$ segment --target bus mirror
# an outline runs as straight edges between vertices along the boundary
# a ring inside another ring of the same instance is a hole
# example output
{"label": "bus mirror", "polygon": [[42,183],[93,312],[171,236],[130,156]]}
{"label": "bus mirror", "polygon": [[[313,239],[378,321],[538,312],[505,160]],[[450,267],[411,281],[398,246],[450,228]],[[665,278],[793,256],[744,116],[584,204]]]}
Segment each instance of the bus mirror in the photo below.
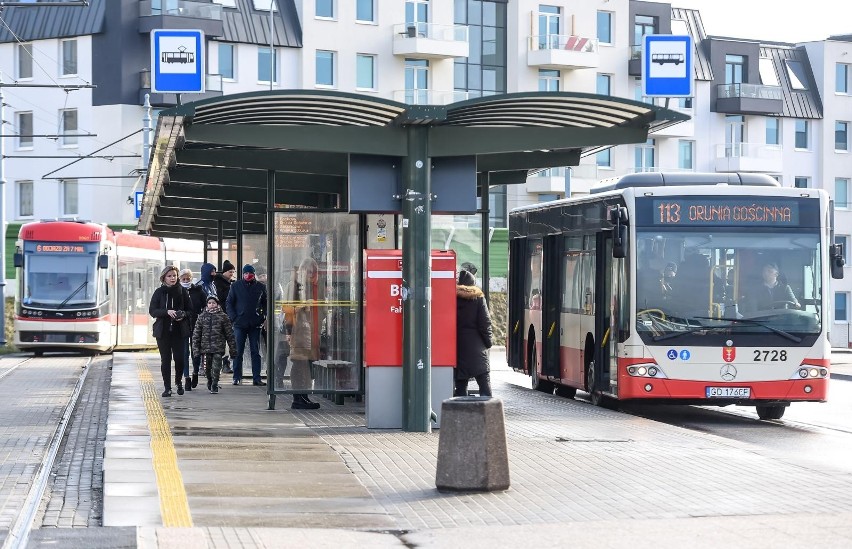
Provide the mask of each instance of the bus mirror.
{"label": "bus mirror", "polygon": [[613,241],[613,245],[612,254],[614,258],[625,258],[627,249],[628,230],[627,226],[619,223],[615,228],[615,235]]}
{"label": "bus mirror", "polygon": [[108,255],[104,254],[98,256],[98,268],[101,269],[107,269],[109,266],[109,259]]}
{"label": "bus mirror", "polygon": [[843,254],[843,248],[841,244],[831,245],[829,250],[830,254],[830,265],[831,275],[833,279],[844,279],[844,274],[843,269],[845,264],[845,260]]}
{"label": "bus mirror", "polygon": [[15,252],[13,262],[14,260],[14,267],[23,267],[24,265],[24,257],[22,253],[16,253]]}

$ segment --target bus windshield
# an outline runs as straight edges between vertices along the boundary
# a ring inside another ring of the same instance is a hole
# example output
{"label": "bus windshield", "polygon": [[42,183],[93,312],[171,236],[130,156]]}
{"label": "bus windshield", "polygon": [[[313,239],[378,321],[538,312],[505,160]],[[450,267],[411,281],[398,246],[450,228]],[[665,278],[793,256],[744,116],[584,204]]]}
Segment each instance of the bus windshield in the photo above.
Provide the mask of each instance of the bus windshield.
{"label": "bus windshield", "polygon": [[637,330],[647,344],[688,334],[699,336],[713,334],[775,334],[794,342],[801,341],[801,335],[820,334],[822,317],[820,242],[818,230],[751,231],[747,233],[729,228],[708,229],[700,232],[637,227],[636,288]]}
{"label": "bus windshield", "polygon": [[69,308],[94,307],[96,303],[96,276],[98,272],[96,262],[98,247],[97,243],[70,244],[64,243],[38,243],[28,242],[25,246],[25,259],[23,272],[22,303],[34,307]]}

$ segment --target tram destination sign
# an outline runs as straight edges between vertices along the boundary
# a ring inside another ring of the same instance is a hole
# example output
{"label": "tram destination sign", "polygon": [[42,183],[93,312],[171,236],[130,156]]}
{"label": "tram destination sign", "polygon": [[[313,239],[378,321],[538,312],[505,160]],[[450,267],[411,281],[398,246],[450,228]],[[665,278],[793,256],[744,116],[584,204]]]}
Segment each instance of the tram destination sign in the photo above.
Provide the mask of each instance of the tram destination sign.
{"label": "tram destination sign", "polygon": [[[689,198],[674,197],[649,200],[640,217],[644,217],[648,224],[656,226],[699,226],[703,225],[726,226],[794,227],[800,226],[805,219],[810,219],[817,211],[811,211],[816,204],[803,204],[797,200],[762,199],[758,196],[747,199],[727,199],[722,197],[708,198]],[[803,218],[802,213],[804,207],[807,215]]]}

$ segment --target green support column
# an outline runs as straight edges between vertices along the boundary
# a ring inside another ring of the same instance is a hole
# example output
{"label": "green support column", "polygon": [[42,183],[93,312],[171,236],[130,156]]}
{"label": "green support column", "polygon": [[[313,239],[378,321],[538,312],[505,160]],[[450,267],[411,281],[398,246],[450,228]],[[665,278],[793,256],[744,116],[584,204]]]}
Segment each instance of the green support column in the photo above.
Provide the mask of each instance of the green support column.
{"label": "green support column", "polygon": [[268,410],[274,410],[276,402],[275,390],[280,388],[275,386],[275,380],[278,378],[274,359],[275,333],[275,290],[276,279],[275,264],[275,234],[274,219],[276,176],[275,170],[267,170],[267,218],[266,222],[267,250],[267,306],[268,332],[266,354]]}
{"label": "green support column", "polygon": [[402,163],[402,209],[403,240],[402,257],[403,291],[403,430],[410,432],[431,432],[431,260],[430,256],[431,214],[431,164],[428,155],[428,127],[410,126],[408,130],[408,153]]}

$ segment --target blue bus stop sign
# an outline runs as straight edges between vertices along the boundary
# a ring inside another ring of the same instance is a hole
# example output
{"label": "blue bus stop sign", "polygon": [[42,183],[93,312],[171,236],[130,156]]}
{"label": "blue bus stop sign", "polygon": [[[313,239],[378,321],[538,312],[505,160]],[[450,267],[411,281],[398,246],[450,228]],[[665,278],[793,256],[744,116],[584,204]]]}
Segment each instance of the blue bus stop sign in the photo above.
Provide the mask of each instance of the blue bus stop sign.
{"label": "blue bus stop sign", "polygon": [[204,66],[205,54],[204,49],[205,43],[203,30],[176,30],[156,29],[151,31],[151,93],[204,93]]}
{"label": "blue bus stop sign", "polygon": [[643,95],[650,97],[692,97],[693,75],[693,48],[691,36],[659,35],[644,35],[642,48],[642,67]]}

